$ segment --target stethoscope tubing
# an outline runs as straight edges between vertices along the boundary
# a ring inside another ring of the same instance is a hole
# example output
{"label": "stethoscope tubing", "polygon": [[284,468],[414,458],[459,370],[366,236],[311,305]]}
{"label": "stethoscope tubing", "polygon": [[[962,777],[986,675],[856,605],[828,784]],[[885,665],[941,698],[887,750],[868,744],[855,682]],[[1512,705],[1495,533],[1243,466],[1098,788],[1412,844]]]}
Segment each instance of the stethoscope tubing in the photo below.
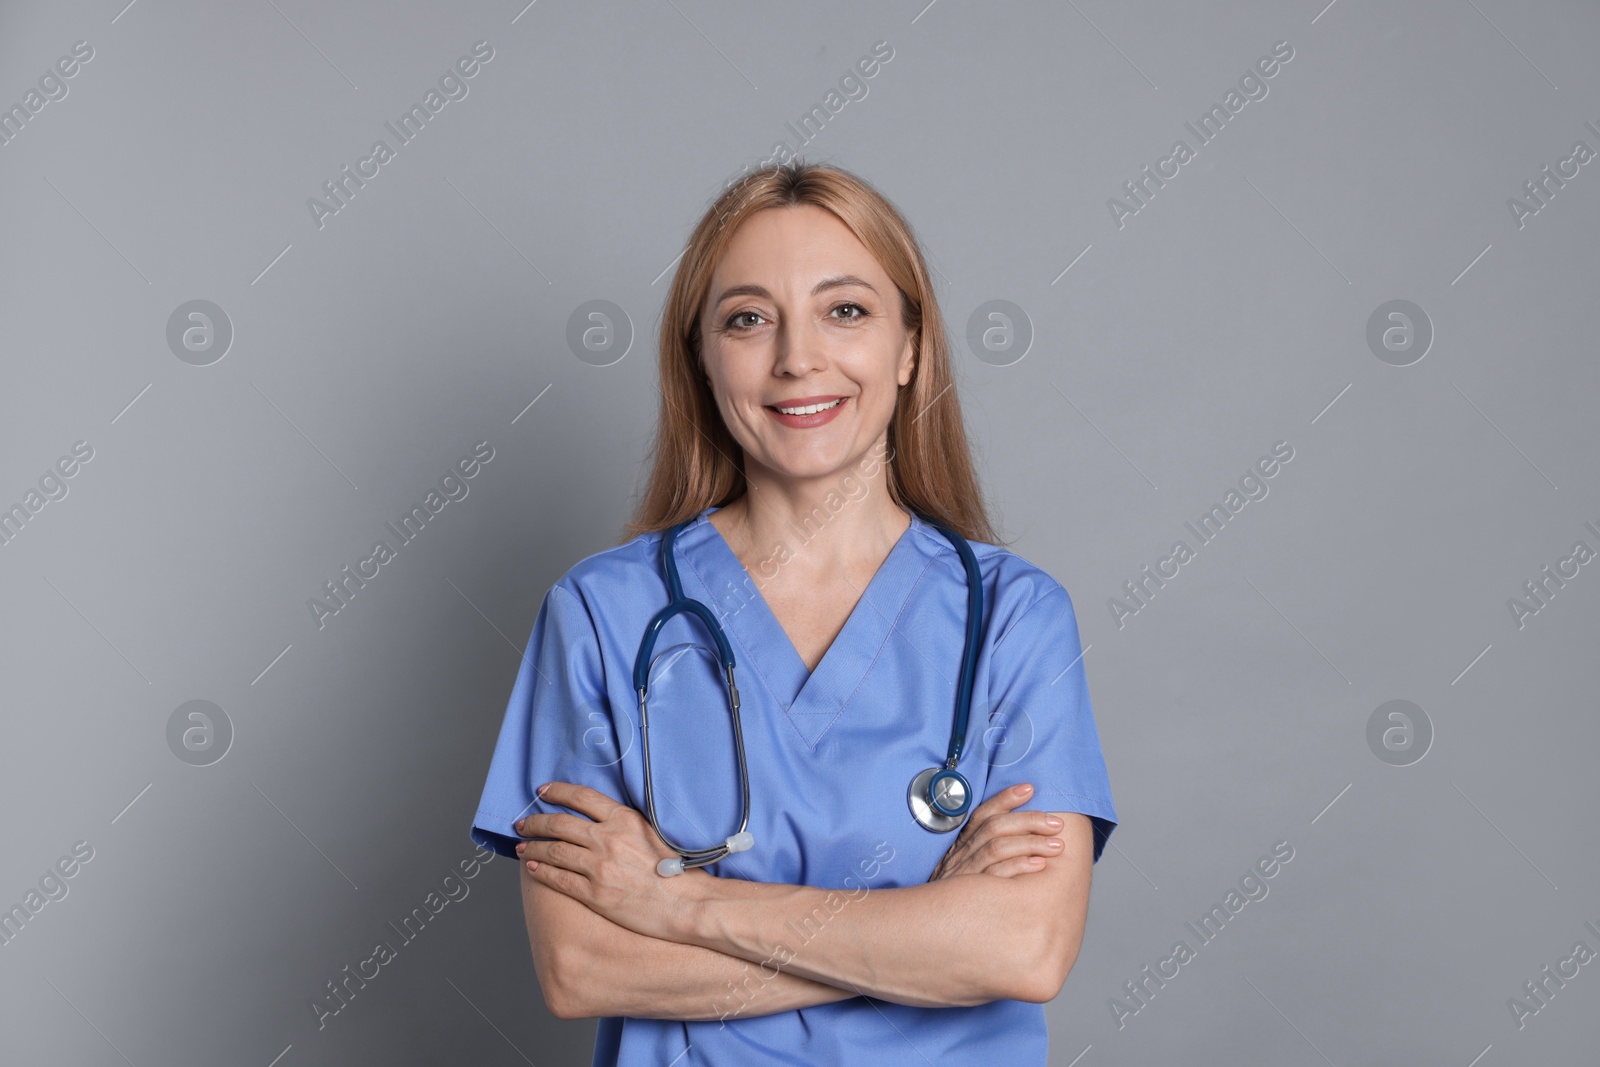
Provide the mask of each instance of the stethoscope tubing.
{"label": "stethoscope tubing", "polygon": [[678,533],[687,524],[680,524],[667,530],[660,541],[660,562],[669,588],[669,604],[657,612],[645,629],[633,671],[633,685],[635,692],[643,693],[647,690],[650,657],[661,629],[672,617],[683,611],[693,612],[701,619],[716,641],[720,663],[726,672],[731,672],[735,665],[735,658],[730,644],[711,610],[699,601],[684,596],[678,571],[673,558],[673,544]]}
{"label": "stethoscope tubing", "polygon": [[975,556],[966,540],[953,530],[936,521],[924,518],[925,522],[943,534],[957,550],[966,572],[967,583],[967,611],[964,648],[957,686],[958,697],[950,742],[947,753],[946,767],[954,770],[962,753],[970,716],[971,695],[975,680],[975,665],[982,634],[984,605],[981,574]]}
{"label": "stethoscope tubing", "polygon": [[[646,795],[650,821],[663,842],[685,859],[685,867],[698,866],[719,860],[729,853],[726,844],[697,849],[682,846],[673,841],[659,825],[653,801],[653,784],[648,739],[648,715],[645,697],[640,696],[641,739],[644,759]],[[741,725],[736,702],[732,714],[742,793],[742,815],[738,833],[745,833],[748,828],[750,799],[749,780]],[[698,864],[687,861],[701,860]]]}
{"label": "stethoscope tubing", "polygon": [[702,866],[720,860],[732,851],[728,843],[697,849],[684,847],[674,842],[661,827],[654,802],[653,777],[648,735],[648,691],[650,659],[662,627],[679,613],[689,612],[700,618],[717,644],[719,661],[723,669],[741,782],[741,822],[735,837],[746,835],[749,820],[750,796],[747,762],[739,712],[740,702],[734,674],[735,660],[731,645],[712,612],[703,603],[683,595],[680,578],[673,556],[673,546],[677,535],[688,523],[681,523],[664,532],[660,544],[660,560],[669,589],[669,603],[655,614],[645,629],[634,667],[634,688],[639,700],[647,814],[658,836],[683,859],[677,870]]}
{"label": "stethoscope tubing", "polygon": [[[647,815],[657,834],[682,859],[662,862],[662,874],[703,866],[749,846],[750,789],[745,747],[739,713],[740,702],[735,679],[735,657],[730,643],[712,611],[700,602],[684,595],[673,551],[677,535],[696,519],[691,518],[666,530],[660,540],[659,561],[668,587],[669,602],[647,623],[635,661],[632,681],[639,700]],[[648,693],[650,660],[661,630],[670,619],[686,611],[699,617],[717,645],[718,660],[724,672],[741,783],[741,818],[738,832],[722,844],[698,849],[678,845],[662,830],[655,807],[648,730]],[[936,832],[948,832],[972,804],[967,780],[955,770],[962,754],[969,721],[976,662],[983,625],[984,600],[980,569],[969,545],[955,530],[924,516],[923,521],[941,533],[956,549],[966,572],[967,602],[964,648],[957,685],[957,699],[945,764],[938,776],[960,783],[963,799],[958,809],[947,809],[936,801],[930,786],[921,806],[933,805],[931,812],[918,810],[919,804],[913,803],[913,815],[922,826]],[[924,776],[935,773],[933,768],[913,780],[913,789]]]}

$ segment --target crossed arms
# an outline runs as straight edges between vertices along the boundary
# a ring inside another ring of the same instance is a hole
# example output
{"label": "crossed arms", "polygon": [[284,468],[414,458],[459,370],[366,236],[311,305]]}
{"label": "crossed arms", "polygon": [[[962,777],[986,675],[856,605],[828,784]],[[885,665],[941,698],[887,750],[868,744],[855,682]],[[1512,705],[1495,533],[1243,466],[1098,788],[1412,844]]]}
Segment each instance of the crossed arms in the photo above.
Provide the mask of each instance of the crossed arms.
{"label": "crossed arms", "polygon": [[[697,869],[667,880],[654,873],[654,860],[670,854],[639,813],[587,787],[552,782],[544,797],[588,816],[533,815],[517,824],[526,841],[519,847],[522,897],[532,956],[549,1011],[562,1019],[608,1015],[701,1021],[771,1014],[865,995],[920,1007],[970,1006],[1004,998],[1044,1003],[1058,995],[1081,945],[1092,871],[1093,829],[1082,813],[1011,812],[1027,798],[1008,790],[977,808],[930,881],[922,885],[852,892],[715,877]],[[796,929],[816,931],[796,947]]]}

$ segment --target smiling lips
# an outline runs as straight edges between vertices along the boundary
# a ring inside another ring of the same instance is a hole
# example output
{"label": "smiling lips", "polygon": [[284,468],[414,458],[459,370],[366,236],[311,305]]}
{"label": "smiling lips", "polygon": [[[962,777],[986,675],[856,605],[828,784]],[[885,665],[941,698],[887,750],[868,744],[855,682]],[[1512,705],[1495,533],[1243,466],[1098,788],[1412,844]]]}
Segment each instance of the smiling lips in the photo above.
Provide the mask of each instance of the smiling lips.
{"label": "smiling lips", "polygon": [[797,398],[765,407],[781,425],[793,428],[810,428],[822,425],[832,420],[842,409],[848,397],[822,395]]}

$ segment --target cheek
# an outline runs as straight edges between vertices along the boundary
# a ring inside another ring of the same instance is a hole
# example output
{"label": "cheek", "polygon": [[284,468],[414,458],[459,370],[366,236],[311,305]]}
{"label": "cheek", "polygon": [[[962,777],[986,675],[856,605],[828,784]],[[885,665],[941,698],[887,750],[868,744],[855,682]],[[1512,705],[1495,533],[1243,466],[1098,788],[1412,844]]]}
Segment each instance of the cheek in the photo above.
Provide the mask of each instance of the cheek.
{"label": "cheek", "polygon": [[745,380],[746,376],[735,373],[730,375],[726,371],[712,376],[712,388],[718,407],[726,418],[735,417],[742,413],[759,407],[760,394],[753,390],[751,382]]}
{"label": "cheek", "polygon": [[730,377],[722,367],[710,373],[710,384],[714,402],[724,425],[742,448],[752,445],[752,433],[761,426],[764,415],[760,403],[760,393],[753,390],[753,383],[746,382],[737,374]]}
{"label": "cheek", "polygon": [[890,411],[894,408],[898,394],[903,387],[900,378],[898,363],[893,360],[885,359],[865,383],[871,395],[871,402],[875,410]]}
{"label": "cheek", "polygon": [[869,421],[887,426],[894,416],[897,396],[892,389],[880,395],[877,399],[873,410],[869,413],[863,412],[869,416]]}
{"label": "cheek", "polygon": [[719,366],[718,373],[713,376],[713,385],[724,413],[737,412],[747,419],[761,413],[762,403],[770,391],[770,363],[763,354],[755,351],[732,352],[729,359]]}

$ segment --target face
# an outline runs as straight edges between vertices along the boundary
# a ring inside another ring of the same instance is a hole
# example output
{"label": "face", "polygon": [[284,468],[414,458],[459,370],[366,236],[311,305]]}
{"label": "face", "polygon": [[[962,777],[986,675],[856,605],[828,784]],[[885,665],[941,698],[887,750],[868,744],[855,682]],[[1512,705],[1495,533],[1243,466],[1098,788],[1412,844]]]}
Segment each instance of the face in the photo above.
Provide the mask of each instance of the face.
{"label": "face", "polygon": [[[885,437],[899,387],[909,383],[915,360],[915,335],[902,327],[900,293],[867,248],[831,213],[808,204],[758,211],[739,226],[714,274],[701,320],[702,361],[725,424],[745,452],[747,476],[758,477],[758,466],[781,480],[825,479],[855,465]],[[811,414],[785,415],[778,408],[824,406],[837,399],[838,406]]]}

